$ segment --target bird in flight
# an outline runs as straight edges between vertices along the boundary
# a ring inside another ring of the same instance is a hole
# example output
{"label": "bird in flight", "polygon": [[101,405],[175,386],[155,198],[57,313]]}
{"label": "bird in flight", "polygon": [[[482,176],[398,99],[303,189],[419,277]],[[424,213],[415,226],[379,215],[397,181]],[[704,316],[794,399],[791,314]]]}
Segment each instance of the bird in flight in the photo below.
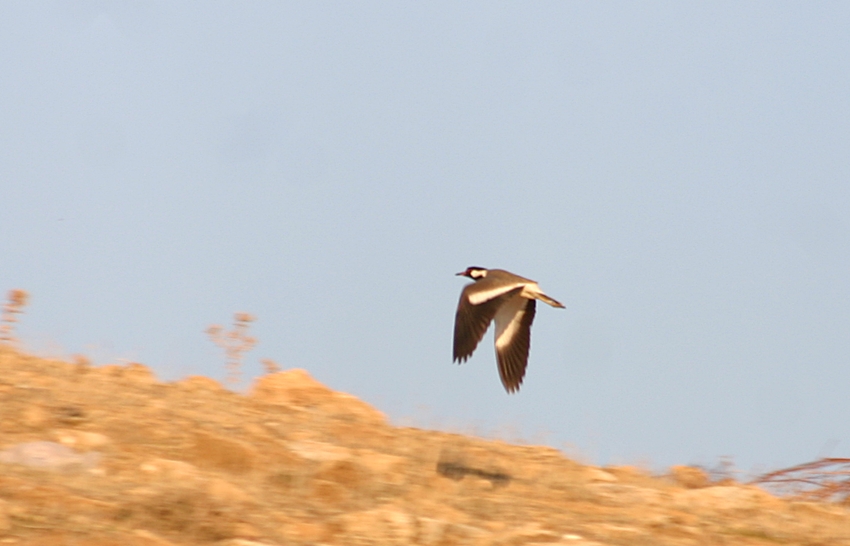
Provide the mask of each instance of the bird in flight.
{"label": "bird in flight", "polygon": [[476,281],[465,286],[461,293],[455,319],[453,360],[462,363],[470,357],[481,340],[491,321],[495,320],[495,345],[499,372],[502,383],[507,392],[512,393],[518,390],[525,374],[530,346],[530,329],[536,312],[536,300],[540,300],[555,308],[564,308],[564,305],[543,293],[536,282],[500,269],[488,269],[480,267],[470,267],[455,275],[468,277]]}

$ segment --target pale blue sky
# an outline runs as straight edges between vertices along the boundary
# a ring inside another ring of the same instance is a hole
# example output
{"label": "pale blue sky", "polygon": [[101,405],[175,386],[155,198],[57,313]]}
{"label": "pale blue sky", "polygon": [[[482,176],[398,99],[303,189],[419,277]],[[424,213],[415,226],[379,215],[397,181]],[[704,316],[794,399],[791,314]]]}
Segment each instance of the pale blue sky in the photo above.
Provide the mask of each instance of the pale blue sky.
{"label": "pale blue sky", "polygon": [[[729,455],[745,470],[795,464],[823,455],[850,456],[850,39],[850,4],[843,2],[383,2],[168,2],[3,2],[0,6],[0,289],[25,288],[33,297],[21,328],[27,346],[45,354],[87,353],[101,364],[124,358],[144,362],[167,380],[198,373],[223,378],[223,359],[202,332],[211,323],[228,323],[235,311],[253,312],[259,345],[249,356],[248,374],[259,374],[261,357],[308,370],[320,381],[371,402],[397,422],[515,436],[571,449],[594,463],[712,464]],[[490,336],[463,367],[450,362],[454,308],[464,281],[452,275],[470,265],[504,268],[534,279],[568,309],[538,308],[527,379],[518,395],[507,395],[499,382]]]}

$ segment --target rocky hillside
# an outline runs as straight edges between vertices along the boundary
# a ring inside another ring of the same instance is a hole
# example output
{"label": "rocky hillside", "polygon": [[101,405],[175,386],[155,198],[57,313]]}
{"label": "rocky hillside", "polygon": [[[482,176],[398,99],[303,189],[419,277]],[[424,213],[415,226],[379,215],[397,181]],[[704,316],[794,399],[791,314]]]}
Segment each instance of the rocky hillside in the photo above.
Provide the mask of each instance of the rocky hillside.
{"label": "rocky hillside", "polygon": [[582,465],[547,447],[514,445],[441,432],[389,426],[380,412],[349,395],[331,391],[298,369],[261,377],[247,396],[230,392],[209,378],[193,377],[172,383],[160,383],[143,364],[96,367],[28,356],[0,346],[0,543],[21,545],[152,546],[210,544],[238,546],[330,544],[513,545],[527,544],[596,545],[701,545],[850,544],[850,506],[781,500],[754,487],[732,483],[712,484],[699,469],[676,468],[667,476],[653,476],[632,467],[600,468]]}

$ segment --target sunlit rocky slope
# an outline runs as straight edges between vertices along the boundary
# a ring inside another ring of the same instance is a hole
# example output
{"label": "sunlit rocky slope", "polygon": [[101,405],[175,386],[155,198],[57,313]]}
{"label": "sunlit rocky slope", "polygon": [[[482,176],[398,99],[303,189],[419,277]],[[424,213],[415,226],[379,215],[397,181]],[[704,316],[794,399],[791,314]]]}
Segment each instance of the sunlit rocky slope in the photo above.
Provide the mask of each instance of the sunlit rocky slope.
{"label": "sunlit rocky slope", "polygon": [[753,487],[733,483],[711,484],[698,469],[679,468],[667,476],[653,476],[631,467],[597,468],[576,463],[552,448],[516,445],[434,431],[389,426],[381,413],[353,397],[332,391],[296,369],[262,377],[246,396],[230,392],[209,378],[197,377],[162,384],[142,365],[96,367],[34,357],[0,347],[0,544],[155,546],[200,544],[249,545],[326,544],[518,545],[522,544],[701,545],[850,544],[850,510],[847,506],[782,500]]}

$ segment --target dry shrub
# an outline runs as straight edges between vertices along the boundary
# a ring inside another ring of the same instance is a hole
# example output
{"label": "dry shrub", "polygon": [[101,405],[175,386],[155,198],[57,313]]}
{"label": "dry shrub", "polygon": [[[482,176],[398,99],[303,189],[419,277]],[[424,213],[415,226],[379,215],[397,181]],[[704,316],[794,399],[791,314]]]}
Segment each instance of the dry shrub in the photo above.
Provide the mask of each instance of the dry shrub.
{"label": "dry shrub", "polygon": [[827,501],[850,502],[850,458],[823,458],[815,461],[767,473],[755,479],[753,483],[764,486],[781,494],[788,495],[803,500]]}
{"label": "dry shrub", "polygon": [[266,374],[273,374],[281,371],[281,366],[271,359],[265,358],[260,361],[263,365]]}
{"label": "dry shrub", "polygon": [[7,298],[7,302],[2,308],[2,316],[0,316],[0,342],[10,344],[17,344],[18,340],[15,334],[14,329],[15,325],[19,320],[18,316],[23,313],[23,309],[27,304],[29,299],[29,295],[25,290],[19,289],[14,289],[9,291]]}
{"label": "dry shrub", "polygon": [[232,330],[226,332],[221,325],[212,325],[205,331],[214,343],[225,351],[227,375],[226,381],[232,384],[238,383],[242,363],[245,353],[251,350],[258,341],[247,333],[250,323],[255,321],[255,317],[247,313],[241,312],[234,314],[234,325]]}

